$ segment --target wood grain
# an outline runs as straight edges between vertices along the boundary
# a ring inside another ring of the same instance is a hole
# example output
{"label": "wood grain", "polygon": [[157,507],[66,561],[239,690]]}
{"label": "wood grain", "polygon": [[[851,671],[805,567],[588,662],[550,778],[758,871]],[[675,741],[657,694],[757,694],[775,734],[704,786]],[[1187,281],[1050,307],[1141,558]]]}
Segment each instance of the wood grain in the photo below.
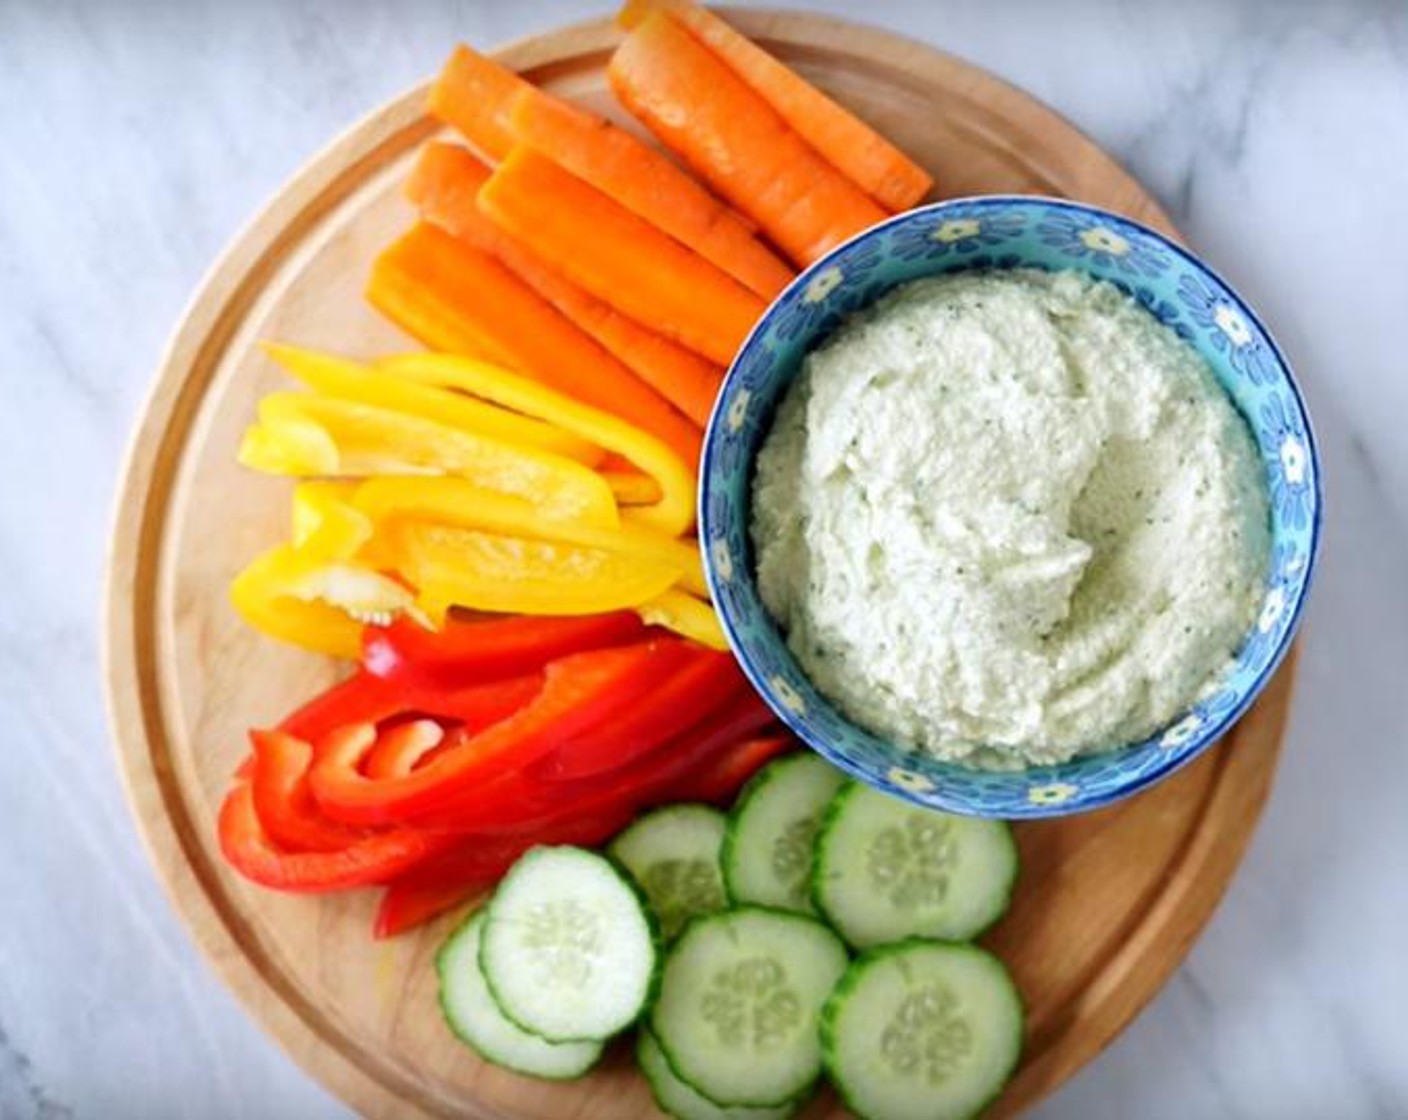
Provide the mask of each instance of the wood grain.
{"label": "wood grain", "polygon": [[[334,666],[263,640],[236,621],[224,588],[241,563],[284,533],[288,486],[239,470],[233,453],[258,397],[281,380],[251,344],[265,336],[367,356],[406,344],[359,299],[371,255],[411,217],[396,193],[417,145],[438,130],[422,114],[419,88],[372,115],[320,154],[272,200],[212,269],[169,346],[129,454],[109,559],[105,670],[110,715],[126,788],[151,857],[179,913],[223,977],[262,1024],[315,1077],[365,1115],[621,1118],[654,1114],[647,1092],[622,1050],[589,1080],[569,1085],[541,1084],[483,1065],[447,1035],[435,1010],[431,956],[448,923],[383,945],[370,941],[371,894],[316,899],[284,897],[252,887],[225,871],[213,839],[214,812],[251,726],[271,721],[333,676]],[[1120,806],[1080,817],[1025,825],[1019,831],[1025,866],[1014,909],[988,940],[1011,964],[1031,1014],[1026,1058],[997,1112],[1011,1116],[1050,1091],[1102,1049],[1163,983],[1211,912],[1239,861],[1274,772],[1294,668],[1289,662],[1259,703],[1218,748],[1156,788]],[[1173,232],[1155,201],[1077,130],[1025,94],[958,60],[892,35],[808,15],[748,11],[730,14],[744,30],[867,118],[936,173],[942,196],[1000,192],[1044,193],[1092,201]],[[501,51],[501,58],[547,87],[609,112],[602,67],[617,35],[603,20],[536,37]],[[841,1115],[832,1097],[823,1095],[806,1115]]]}

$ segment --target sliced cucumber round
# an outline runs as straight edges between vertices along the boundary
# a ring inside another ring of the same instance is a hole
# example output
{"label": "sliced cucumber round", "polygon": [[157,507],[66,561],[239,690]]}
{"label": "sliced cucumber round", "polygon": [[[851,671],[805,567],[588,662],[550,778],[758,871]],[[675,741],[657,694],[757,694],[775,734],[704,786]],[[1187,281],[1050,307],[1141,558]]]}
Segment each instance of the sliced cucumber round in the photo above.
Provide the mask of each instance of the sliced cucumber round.
{"label": "sliced cucumber round", "polygon": [[695,920],[684,931],[665,961],[659,994],[651,1013],[650,1027],[676,1077],[711,1101],[724,1106],[773,1107],[786,1105],[808,1090],[821,1070],[817,1028],[819,1010],[847,965],[846,950],[838,937],[818,921],[788,912],[748,906]]}
{"label": "sliced cucumber round", "polygon": [[659,809],[638,819],[612,842],[607,852],[626,868],[646,897],[667,941],[674,938],[691,917],[723,910],[726,900],[720,866],[720,855],[727,819],[717,810],[705,805],[682,804]]}
{"label": "sliced cucumber round", "polygon": [[850,1109],[865,1120],[964,1120],[977,1115],[1001,1090],[1016,1067],[1022,1044],[1023,1008],[1006,969],[996,957],[972,945],[914,940],[878,948],[854,961],[824,1007],[820,1031],[827,1072]]}
{"label": "sliced cucumber round", "polygon": [[605,1039],[633,1023],[647,1002],[656,973],[658,955],[653,922],[633,885],[610,860],[578,847],[534,847],[517,861],[500,884],[488,908],[480,952],[481,967],[493,999],[509,1019],[526,1030],[555,1042]]}
{"label": "sliced cucumber round", "polygon": [[732,901],[770,906],[802,913],[815,913],[810,890],[814,844],[826,806],[845,780],[841,773],[814,753],[806,752],[787,756],[770,764],[749,782],[733,811],[722,854],[724,881]]}
{"label": "sliced cucumber round", "polygon": [[647,1028],[638,1032],[637,1055],[638,1064],[650,1087],[657,1106],[664,1112],[680,1120],[785,1120],[795,1114],[801,1102],[770,1108],[727,1107],[717,1105],[698,1093],[675,1075],[654,1037]]}
{"label": "sliced cucumber round", "polygon": [[1008,907],[1019,864],[1015,844],[1007,822],[958,816],[916,806],[857,783],[850,783],[832,800],[818,837],[812,887],[819,911],[851,945],[862,948],[916,936],[955,940],[969,940],[997,920]]}
{"label": "sliced cucumber round", "polygon": [[554,1080],[566,1080],[582,1076],[596,1064],[604,1048],[601,1042],[553,1043],[522,1029],[505,1017],[491,997],[478,961],[485,911],[479,910],[449,936],[437,955],[436,965],[439,982],[439,1000],[446,1022],[454,1034],[487,1061],[521,1073]]}

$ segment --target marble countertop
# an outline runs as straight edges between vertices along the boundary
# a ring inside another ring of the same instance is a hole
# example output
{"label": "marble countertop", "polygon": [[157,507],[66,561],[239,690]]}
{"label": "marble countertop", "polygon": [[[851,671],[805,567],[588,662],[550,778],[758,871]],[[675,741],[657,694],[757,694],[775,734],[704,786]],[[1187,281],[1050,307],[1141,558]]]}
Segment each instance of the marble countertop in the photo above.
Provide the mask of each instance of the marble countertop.
{"label": "marble countertop", "polygon": [[[348,1114],[261,1034],[198,956],[155,882],[121,793],[101,706],[98,657],[99,590],[118,463],[165,337],[213,256],[309,154],[355,118],[433,70],[456,37],[487,45],[602,10],[589,2],[248,3],[0,1],[0,572],[11,598],[0,618],[0,1117],[285,1118]],[[815,2],[812,6],[906,31],[989,67],[1064,111],[1150,185],[1197,247],[1261,308],[1299,368],[1326,459],[1330,513],[1324,563],[1307,624],[1299,692],[1275,792],[1241,873],[1183,969],[1111,1049],[1035,1113],[1042,1118],[1355,1118],[1408,1116],[1408,878],[1408,724],[1400,691],[1408,681],[1408,384],[1398,335],[1408,314],[1408,7],[1394,3],[1053,3],[959,0],[935,4]]]}

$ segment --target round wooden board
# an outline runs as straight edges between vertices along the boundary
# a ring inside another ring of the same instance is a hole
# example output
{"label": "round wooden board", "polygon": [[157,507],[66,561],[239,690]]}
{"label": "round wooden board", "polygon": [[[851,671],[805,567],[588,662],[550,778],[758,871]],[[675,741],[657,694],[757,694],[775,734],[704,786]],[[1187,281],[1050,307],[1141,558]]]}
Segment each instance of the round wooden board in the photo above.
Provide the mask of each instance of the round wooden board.
{"label": "round wooden board", "polygon": [[[178,910],[227,982],[297,1061],[356,1109],[369,1116],[476,1116],[625,1118],[655,1113],[624,1049],[582,1083],[538,1083],[481,1064],[445,1031],[435,1005],[432,955],[449,922],[381,945],[368,936],[374,901],[371,892],[321,899],[282,896],[250,886],[224,869],[214,839],[214,815],[251,725],[268,724],[333,677],[332,665],[261,639],[236,620],[224,590],[239,565],[285,532],[288,485],[238,469],[234,450],[259,396],[282,382],[252,343],[270,337],[367,356],[406,344],[359,299],[370,258],[412,217],[396,192],[419,143],[438,130],[422,113],[420,88],[374,114],[314,159],[256,219],[214,267],[170,345],[130,454],[110,556],[106,656],[109,707],[128,793],[150,852]],[[1025,865],[1013,910],[986,941],[1011,965],[1031,1015],[1024,1063],[995,1112],[1010,1116],[1052,1090],[1103,1048],[1166,980],[1213,909],[1242,855],[1274,772],[1294,670],[1289,661],[1259,703],[1218,748],[1154,790],[1106,811],[1018,828]],[[945,195],[1019,191],[1067,196],[1118,210],[1172,232],[1157,204],[1090,141],[1033,99],[970,65],[896,36],[808,15],[749,11],[729,14],[743,30],[862,114],[934,172]],[[612,112],[602,70],[617,34],[602,20],[533,38],[503,50],[500,57],[548,88]],[[828,1093],[809,1107],[810,1118],[843,1114]]]}

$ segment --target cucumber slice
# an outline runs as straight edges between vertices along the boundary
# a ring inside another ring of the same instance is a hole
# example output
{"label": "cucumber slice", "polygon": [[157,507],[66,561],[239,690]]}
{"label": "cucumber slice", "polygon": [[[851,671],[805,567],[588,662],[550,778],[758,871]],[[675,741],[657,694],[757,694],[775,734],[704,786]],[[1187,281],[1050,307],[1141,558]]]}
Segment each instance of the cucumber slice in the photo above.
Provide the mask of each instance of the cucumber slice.
{"label": "cucumber slice", "polygon": [[674,938],[691,917],[724,909],[726,902],[720,866],[720,853],[726,827],[726,817],[709,806],[684,804],[659,809],[640,818],[613,841],[607,852],[627,869],[645,895],[667,941]]}
{"label": "cucumber slice", "polygon": [[826,806],[844,781],[842,774],[818,756],[807,752],[791,755],[770,764],[749,782],[735,807],[722,853],[724,879],[731,900],[815,914],[810,889],[814,843]]}
{"label": "cucumber slice", "polygon": [[695,1091],[675,1075],[653,1035],[646,1028],[638,1031],[637,1062],[650,1087],[657,1106],[664,1112],[680,1120],[785,1120],[795,1114],[801,1102],[768,1108],[728,1107],[717,1105]]}
{"label": "cucumber slice", "polygon": [[632,1024],[650,996],[658,961],[654,925],[633,885],[611,861],[579,847],[537,847],[522,855],[502,881],[488,907],[479,960],[491,995],[505,1015],[520,1027],[554,1042],[604,1039]]}
{"label": "cucumber slice", "polygon": [[650,1027],[676,1076],[712,1102],[726,1106],[772,1107],[786,1105],[808,1090],[821,1070],[817,1029],[819,1010],[847,965],[846,950],[837,936],[816,920],[787,912],[748,906],[695,920],[685,930],[666,959],[658,998],[651,1013]]}
{"label": "cucumber slice", "polygon": [[478,961],[485,914],[480,909],[450,935],[436,956],[436,967],[439,980],[439,1001],[447,1024],[455,1035],[489,1062],[515,1071],[547,1079],[566,1080],[582,1076],[595,1065],[603,1050],[602,1042],[551,1043],[518,1027],[504,1016],[491,997]]}
{"label": "cucumber slice", "polygon": [[914,936],[966,941],[994,923],[1008,908],[1018,866],[1016,846],[1007,822],[963,817],[915,806],[857,783],[849,783],[831,803],[817,841],[813,885],[814,897],[822,914],[851,945],[862,948]]}
{"label": "cucumber slice", "polygon": [[1003,1088],[1017,1064],[1022,1045],[1023,1011],[1019,996],[1005,968],[994,956],[972,945],[914,940],[876,949],[854,961],[824,1007],[820,1032],[827,1071],[851,1111],[868,1120],[960,1120],[977,1115]]}

